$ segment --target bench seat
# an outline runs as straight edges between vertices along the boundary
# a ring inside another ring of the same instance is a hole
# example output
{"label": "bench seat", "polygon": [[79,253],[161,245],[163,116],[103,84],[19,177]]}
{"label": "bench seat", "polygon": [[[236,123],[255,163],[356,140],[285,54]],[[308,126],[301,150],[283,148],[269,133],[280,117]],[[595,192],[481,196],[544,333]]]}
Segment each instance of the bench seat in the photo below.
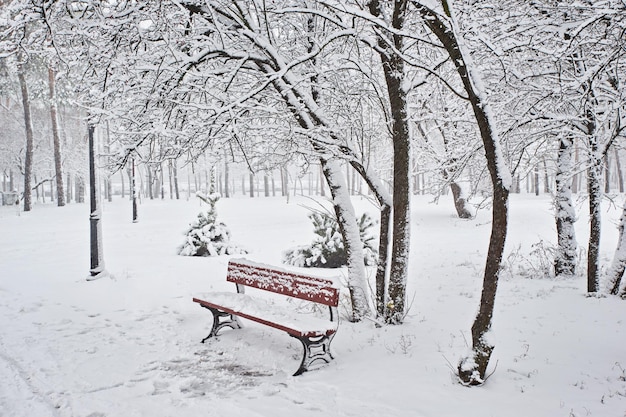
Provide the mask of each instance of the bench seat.
{"label": "bench seat", "polygon": [[212,308],[282,330],[294,336],[301,337],[309,337],[328,336],[336,332],[339,323],[317,317],[311,314],[296,313],[291,309],[277,305],[265,299],[251,297],[245,294],[228,292],[212,292],[199,295],[192,300],[208,308]]}

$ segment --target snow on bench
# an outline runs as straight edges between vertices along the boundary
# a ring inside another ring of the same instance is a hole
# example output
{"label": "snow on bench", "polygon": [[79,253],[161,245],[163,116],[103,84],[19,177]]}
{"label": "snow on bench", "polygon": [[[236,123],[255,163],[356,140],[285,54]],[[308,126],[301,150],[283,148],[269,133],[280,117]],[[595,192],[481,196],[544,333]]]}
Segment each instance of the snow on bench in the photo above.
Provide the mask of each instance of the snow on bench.
{"label": "snow on bench", "polygon": [[[216,335],[224,327],[238,329],[242,327],[238,317],[245,318],[286,332],[301,341],[304,350],[301,364],[294,376],[305,372],[314,361],[321,360],[328,362],[333,359],[330,349],[330,344],[337,330],[337,308],[339,300],[339,291],[332,280],[288,271],[283,269],[253,262],[243,259],[234,259],[229,262],[226,280],[236,284],[237,293],[217,292],[204,293],[192,299],[213,313],[213,325],[210,333],[201,343]],[[296,312],[292,309],[278,306],[266,299],[254,297],[245,294],[245,287],[250,287],[327,306],[330,316],[328,320]]]}

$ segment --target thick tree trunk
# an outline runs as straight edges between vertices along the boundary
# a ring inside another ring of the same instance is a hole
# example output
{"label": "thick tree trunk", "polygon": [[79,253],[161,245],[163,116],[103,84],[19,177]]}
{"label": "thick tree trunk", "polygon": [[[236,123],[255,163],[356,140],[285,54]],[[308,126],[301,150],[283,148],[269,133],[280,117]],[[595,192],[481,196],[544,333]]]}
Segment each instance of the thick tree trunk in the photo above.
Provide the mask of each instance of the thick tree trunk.
{"label": "thick tree trunk", "polygon": [[[410,241],[410,137],[409,128],[407,92],[403,85],[405,81],[404,66],[404,59],[395,52],[403,50],[403,36],[397,35],[392,35],[394,44],[392,49],[383,38],[378,38],[378,44],[381,49],[380,56],[386,83],[391,112],[392,124],[392,138],[394,155],[393,174],[393,209],[392,216],[393,222],[392,247],[389,280],[388,297],[385,314],[386,321],[390,323],[402,323],[406,314],[406,285],[408,272]],[[407,2],[397,0],[394,4],[391,22],[394,29],[402,30],[406,16]],[[379,16],[383,13],[379,1],[370,1],[369,6],[370,13],[375,16]]]}
{"label": "thick tree trunk", "polygon": [[62,160],[61,156],[59,132],[57,118],[56,96],[55,87],[56,80],[55,79],[55,72],[50,66],[48,69],[48,79],[50,98],[50,110],[52,133],[53,138],[54,158],[56,180],[57,196],[57,206],[61,207],[65,205],[65,200],[62,167]]}
{"label": "thick tree trunk", "polygon": [[576,218],[571,189],[572,180],[571,176],[572,168],[573,142],[571,138],[563,137],[560,142],[557,159],[555,207],[555,215],[557,231],[557,251],[555,255],[554,266],[556,276],[572,276],[576,273],[577,255],[577,245],[574,225]]}
{"label": "thick tree trunk", "polygon": [[353,308],[353,321],[359,321],[364,317],[370,315],[370,307],[366,291],[367,286],[364,261],[363,246],[353,207],[350,200],[350,194],[346,182],[341,173],[341,166],[337,161],[320,158],[321,165],[332,195],[334,208],[340,230],[342,234],[348,259],[348,287]]}
{"label": "thick tree trunk", "polygon": [[24,62],[18,62],[18,78],[20,86],[24,117],[25,127],[26,145],[24,169],[24,202],[23,211],[29,211],[32,209],[32,203],[31,184],[33,164],[33,136],[30,106],[30,102],[27,84],[25,78]]}

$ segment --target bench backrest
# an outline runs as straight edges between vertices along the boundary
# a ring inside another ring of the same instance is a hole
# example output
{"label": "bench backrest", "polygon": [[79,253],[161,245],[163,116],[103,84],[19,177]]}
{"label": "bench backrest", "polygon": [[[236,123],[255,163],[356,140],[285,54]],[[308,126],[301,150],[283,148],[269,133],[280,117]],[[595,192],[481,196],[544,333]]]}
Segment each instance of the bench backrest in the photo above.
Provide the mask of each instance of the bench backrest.
{"label": "bench backrest", "polygon": [[339,300],[339,291],[329,279],[300,274],[240,259],[234,259],[228,263],[227,281],[246,286],[252,287],[322,304],[337,308]]}

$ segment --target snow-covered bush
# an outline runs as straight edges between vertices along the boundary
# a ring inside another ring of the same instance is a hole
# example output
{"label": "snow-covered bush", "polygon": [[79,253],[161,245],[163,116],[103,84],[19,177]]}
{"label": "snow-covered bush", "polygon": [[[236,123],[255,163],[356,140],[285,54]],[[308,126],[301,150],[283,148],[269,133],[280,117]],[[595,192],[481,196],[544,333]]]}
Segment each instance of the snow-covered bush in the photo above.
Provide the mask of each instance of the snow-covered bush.
{"label": "snow-covered bush", "polygon": [[230,243],[230,231],[224,223],[217,220],[217,216],[215,205],[221,195],[214,193],[206,196],[200,193],[195,195],[209,205],[209,211],[199,213],[197,219],[191,224],[186,234],[186,238],[184,242],[178,249],[178,254],[185,256],[211,256],[241,254],[247,253],[247,251]]}
{"label": "snow-covered bush", "polygon": [[[298,247],[288,250],[283,255],[283,263],[299,267],[310,267],[337,268],[347,264],[347,254],[337,220],[333,217],[323,212],[314,212],[308,215],[313,223],[316,236],[312,244]],[[372,232],[375,221],[365,212],[358,221],[361,239],[363,243],[365,265],[375,265],[377,260],[376,239]]]}

